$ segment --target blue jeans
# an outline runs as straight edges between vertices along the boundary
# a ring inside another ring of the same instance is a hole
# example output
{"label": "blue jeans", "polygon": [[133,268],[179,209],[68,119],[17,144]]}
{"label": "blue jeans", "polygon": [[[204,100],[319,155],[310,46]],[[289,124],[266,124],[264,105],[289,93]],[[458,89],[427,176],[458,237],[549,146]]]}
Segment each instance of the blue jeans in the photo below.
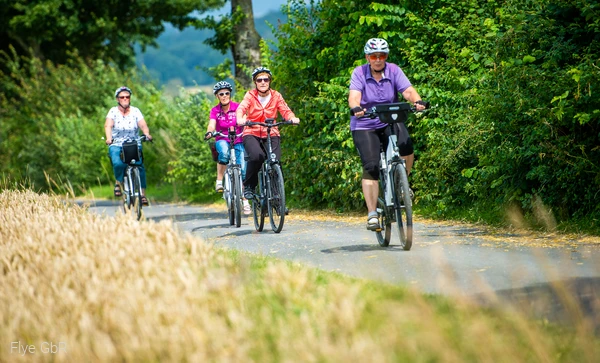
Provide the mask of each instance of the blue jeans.
{"label": "blue jeans", "polygon": [[[218,162],[224,165],[228,164],[230,159],[229,150],[229,141],[225,140],[218,140],[215,145],[218,153]],[[246,168],[246,164],[244,147],[242,143],[234,144],[236,159],[237,163],[241,165],[242,180],[246,179],[245,178]]]}
{"label": "blue jeans", "polygon": [[[118,182],[123,183],[124,179],[124,173],[127,165],[121,160],[120,155],[122,148],[121,146],[110,145],[109,147],[108,154],[112,164],[115,178]],[[135,164],[139,166],[141,184],[141,188],[146,188],[146,174],[145,169],[143,165],[143,160],[141,160]],[[141,145],[139,148],[141,152]]]}

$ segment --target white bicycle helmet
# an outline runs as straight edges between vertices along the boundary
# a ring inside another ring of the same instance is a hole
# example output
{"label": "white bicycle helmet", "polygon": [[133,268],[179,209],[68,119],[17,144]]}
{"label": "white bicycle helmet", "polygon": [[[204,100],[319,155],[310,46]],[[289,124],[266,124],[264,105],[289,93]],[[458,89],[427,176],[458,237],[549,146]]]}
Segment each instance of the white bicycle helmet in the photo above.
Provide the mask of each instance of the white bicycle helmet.
{"label": "white bicycle helmet", "polygon": [[255,80],[257,75],[261,73],[265,73],[269,74],[269,77],[272,78],[272,74],[270,70],[270,69],[261,66],[261,67],[256,68],[252,73],[252,79]]}
{"label": "white bicycle helmet", "polygon": [[213,88],[213,94],[215,94],[222,89],[229,89],[230,92],[232,92],[233,88],[231,84],[225,81],[221,81],[217,83],[216,83]]}
{"label": "white bicycle helmet", "polygon": [[389,52],[389,47],[387,41],[383,39],[379,38],[370,38],[366,43],[364,47],[364,53],[367,55],[375,53],[384,53],[388,54]]}
{"label": "white bicycle helmet", "polygon": [[123,87],[119,87],[115,92],[115,98],[117,98],[120,92],[126,91],[127,92],[131,95],[132,93],[131,89],[125,86],[121,86]]}

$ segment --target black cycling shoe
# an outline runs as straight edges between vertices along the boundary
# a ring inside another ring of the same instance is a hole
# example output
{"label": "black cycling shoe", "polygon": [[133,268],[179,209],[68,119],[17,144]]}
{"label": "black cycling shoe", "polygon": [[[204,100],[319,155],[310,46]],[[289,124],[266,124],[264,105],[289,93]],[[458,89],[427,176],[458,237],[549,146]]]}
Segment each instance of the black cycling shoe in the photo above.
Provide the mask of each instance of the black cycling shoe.
{"label": "black cycling shoe", "polygon": [[248,200],[254,200],[254,194],[251,189],[252,188],[245,188],[244,193],[244,198]]}

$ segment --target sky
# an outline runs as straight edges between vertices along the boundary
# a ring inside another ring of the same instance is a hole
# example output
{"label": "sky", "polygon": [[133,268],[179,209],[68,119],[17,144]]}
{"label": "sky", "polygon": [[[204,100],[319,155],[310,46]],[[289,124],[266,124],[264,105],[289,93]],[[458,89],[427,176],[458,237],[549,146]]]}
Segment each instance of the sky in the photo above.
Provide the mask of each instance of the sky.
{"label": "sky", "polygon": [[[269,11],[278,11],[282,5],[287,4],[287,0],[252,0],[254,16],[259,17],[266,15]],[[228,3],[228,9],[230,6]]]}
{"label": "sky", "polygon": [[[254,17],[256,18],[261,17],[272,11],[279,11],[282,5],[286,5],[288,0],[252,0]],[[219,15],[229,13],[232,4],[228,1],[225,6],[217,11],[209,13],[210,14]]]}

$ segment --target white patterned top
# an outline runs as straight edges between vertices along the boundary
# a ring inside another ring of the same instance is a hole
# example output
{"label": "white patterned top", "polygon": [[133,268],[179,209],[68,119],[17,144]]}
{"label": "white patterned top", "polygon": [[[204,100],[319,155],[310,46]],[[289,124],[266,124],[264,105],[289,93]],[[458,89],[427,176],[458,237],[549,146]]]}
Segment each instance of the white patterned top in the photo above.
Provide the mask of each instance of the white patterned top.
{"label": "white patterned top", "polygon": [[138,122],[144,119],[144,118],[141,112],[138,108],[131,106],[128,114],[124,115],[120,112],[117,106],[110,108],[106,118],[114,120],[114,125],[112,131],[113,145],[117,146],[121,146],[124,141],[128,139],[134,139],[138,137],[139,131]]}

